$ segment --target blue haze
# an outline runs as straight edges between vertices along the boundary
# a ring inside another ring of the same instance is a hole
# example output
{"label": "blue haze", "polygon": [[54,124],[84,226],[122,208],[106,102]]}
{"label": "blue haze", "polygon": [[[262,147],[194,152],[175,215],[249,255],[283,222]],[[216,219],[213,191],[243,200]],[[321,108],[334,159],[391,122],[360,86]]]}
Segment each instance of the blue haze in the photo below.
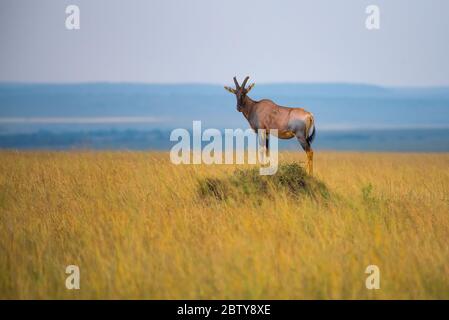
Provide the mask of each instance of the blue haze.
{"label": "blue haze", "polygon": [[[169,141],[170,130],[180,127],[191,130],[193,120],[201,120],[204,128],[248,128],[247,122],[235,107],[235,98],[218,85],[196,84],[117,84],[99,83],[95,84],[0,84],[0,148],[53,149],[87,148],[104,149],[167,149],[175,143]],[[268,84],[256,85],[251,93],[251,98],[258,99],[269,97],[280,105],[303,107],[315,114],[317,136],[314,146],[319,149],[355,150],[416,151],[449,151],[449,89],[444,87],[426,88],[396,88],[356,84],[333,84],[292,83],[288,84]],[[281,148],[294,149],[299,148],[295,140],[281,142]],[[99,119],[90,124],[88,119]],[[113,123],[105,120],[113,118]],[[148,122],[139,120],[149,118]],[[70,119],[79,119],[72,123]]]}

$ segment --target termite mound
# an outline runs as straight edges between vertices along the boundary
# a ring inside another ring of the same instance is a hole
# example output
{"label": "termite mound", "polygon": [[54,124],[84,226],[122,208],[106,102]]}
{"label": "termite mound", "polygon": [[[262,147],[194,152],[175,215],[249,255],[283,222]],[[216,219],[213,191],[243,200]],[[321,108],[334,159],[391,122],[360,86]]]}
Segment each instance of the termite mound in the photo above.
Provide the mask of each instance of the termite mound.
{"label": "termite mound", "polygon": [[235,171],[229,176],[222,178],[203,178],[198,180],[197,194],[200,199],[213,199],[221,201],[244,201],[258,199],[263,197],[271,199],[282,193],[290,197],[298,199],[306,197],[319,201],[330,199],[330,193],[326,185],[318,179],[306,173],[302,166],[297,163],[289,163],[280,165],[276,174],[272,175],[260,175],[258,168],[244,169],[239,169]]}

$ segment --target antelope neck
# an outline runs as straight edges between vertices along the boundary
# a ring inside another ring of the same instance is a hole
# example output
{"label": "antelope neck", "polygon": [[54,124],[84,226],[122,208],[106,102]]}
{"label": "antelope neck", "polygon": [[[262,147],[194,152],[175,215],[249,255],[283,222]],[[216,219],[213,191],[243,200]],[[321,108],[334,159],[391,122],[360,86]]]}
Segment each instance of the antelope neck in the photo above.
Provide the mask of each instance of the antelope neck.
{"label": "antelope neck", "polygon": [[249,120],[248,116],[252,110],[252,109],[256,102],[249,97],[247,96],[245,96],[244,102],[244,106],[242,110],[242,112],[247,120]]}

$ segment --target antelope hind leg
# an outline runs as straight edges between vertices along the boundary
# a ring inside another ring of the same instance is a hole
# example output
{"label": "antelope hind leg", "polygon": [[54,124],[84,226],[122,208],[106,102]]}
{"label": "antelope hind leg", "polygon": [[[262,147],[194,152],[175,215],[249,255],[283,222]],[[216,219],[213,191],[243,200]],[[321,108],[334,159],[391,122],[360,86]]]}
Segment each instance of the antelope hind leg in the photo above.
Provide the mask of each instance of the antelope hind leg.
{"label": "antelope hind leg", "polygon": [[307,169],[309,174],[312,175],[313,173],[313,151],[310,146],[306,139],[301,136],[299,138],[297,135],[297,138],[301,146],[304,150],[306,152],[307,158]]}
{"label": "antelope hind leg", "polygon": [[311,149],[308,151],[306,151],[308,160],[308,173],[311,175],[313,175],[313,150]]}

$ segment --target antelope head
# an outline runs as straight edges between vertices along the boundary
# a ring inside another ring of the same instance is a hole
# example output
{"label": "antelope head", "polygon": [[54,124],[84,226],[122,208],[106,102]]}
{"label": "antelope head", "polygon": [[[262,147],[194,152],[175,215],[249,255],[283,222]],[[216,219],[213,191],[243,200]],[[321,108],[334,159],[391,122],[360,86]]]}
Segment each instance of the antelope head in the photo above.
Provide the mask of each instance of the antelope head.
{"label": "antelope head", "polygon": [[235,89],[225,86],[224,88],[231,93],[235,94],[236,95],[237,103],[237,110],[241,113],[245,105],[245,98],[248,92],[253,88],[254,84],[255,83],[253,83],[246,88],[245,87],[247,82],[249,78],[249,76],[247,76],[242,83],[242,85],[240,86],[235,76],[233,79],[235,84]]}

